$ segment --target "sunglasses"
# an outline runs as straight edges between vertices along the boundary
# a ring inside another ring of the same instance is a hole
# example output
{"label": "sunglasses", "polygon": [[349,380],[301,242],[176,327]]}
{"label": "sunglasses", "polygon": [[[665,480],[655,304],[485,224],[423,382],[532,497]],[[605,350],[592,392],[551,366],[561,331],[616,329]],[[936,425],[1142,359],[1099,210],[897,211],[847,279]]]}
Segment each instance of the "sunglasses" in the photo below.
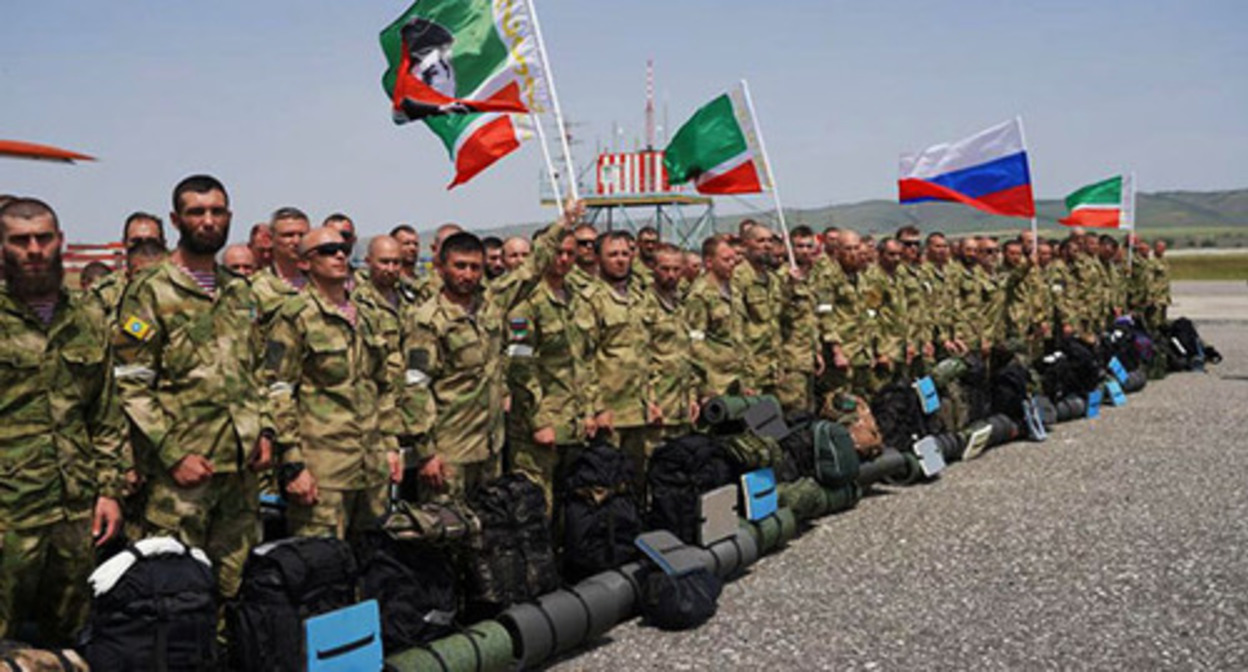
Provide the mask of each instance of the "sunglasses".
{"label": "sunglasses", "polygon": [[348,257],[353,247],[348,243],[335,243],[325,243],[317,246],[308,251],[308,255],[315,254],[319,256],[326,257],[334,256],[340,253]]}
{"label": "sunglasses", "polygon": [[575,245],[582,247],[591,247],[596,243],[592,238],[588,240],[577,240]]}
{"label": "sunglasses", "polygon": [[916,240],[906,240],[904,241],[900,241],[901,245],[908,247],[920,247],[920,242]]}
{"label": "sunglasses", "polygon": [[126,245],[127,249],[133,250],[142,245],[150,244],[154,244],[163,246],[163,242],[160,238],[154,237],[137,237],[129,240]]}

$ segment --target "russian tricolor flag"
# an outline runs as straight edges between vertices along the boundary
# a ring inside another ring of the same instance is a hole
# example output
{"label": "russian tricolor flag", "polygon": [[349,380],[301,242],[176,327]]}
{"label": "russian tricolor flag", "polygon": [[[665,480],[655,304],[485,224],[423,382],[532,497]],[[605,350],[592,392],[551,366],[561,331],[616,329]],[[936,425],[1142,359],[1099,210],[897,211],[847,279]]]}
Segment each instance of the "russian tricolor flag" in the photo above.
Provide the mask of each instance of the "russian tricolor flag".
{"label": "russian tricolor flag", "polygon": [[1017,118],[958,141],[937,145],[915,154],[903,154],[900,159],[899,201],[903,204],[934,200],[959,202],[997,215],[1024,217],[1035,217],[1035,208],[1021,121]]}

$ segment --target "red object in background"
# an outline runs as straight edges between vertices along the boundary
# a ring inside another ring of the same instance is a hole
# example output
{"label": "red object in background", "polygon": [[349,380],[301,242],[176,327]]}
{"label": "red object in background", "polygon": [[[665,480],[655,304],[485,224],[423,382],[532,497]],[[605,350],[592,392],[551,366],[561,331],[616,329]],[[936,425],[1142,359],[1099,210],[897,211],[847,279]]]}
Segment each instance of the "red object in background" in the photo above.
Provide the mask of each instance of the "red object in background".
{"label": "red object in background", "polygon": [[14,158],[55,161],[70,163],[81,160],[95,161],[95,157],[55,147],[19,141],[5,140],[0,140],[0,156]]}

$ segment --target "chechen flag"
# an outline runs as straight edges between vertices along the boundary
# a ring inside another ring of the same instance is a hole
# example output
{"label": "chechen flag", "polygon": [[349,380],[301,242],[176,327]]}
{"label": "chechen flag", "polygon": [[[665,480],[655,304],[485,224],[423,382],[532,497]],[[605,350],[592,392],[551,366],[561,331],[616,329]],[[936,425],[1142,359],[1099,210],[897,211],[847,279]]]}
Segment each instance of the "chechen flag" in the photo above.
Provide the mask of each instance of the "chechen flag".
{"label": "chechen flag", "polygon": [[664,163],[670,184],[681,184],[692,180],[698,193],[708,194],[759,193],[770,189],[770,177],[761,152],[754,123],[742,89],[738,88],[719,96],[698,110],[676,133],[664,151]]}
{"label": "chechen flag", "polygon": [[1130,176],[1120,175],[1080,188],[1066,197],[1065,203],[1070,213],[1068,217],[1058,220],[1062,225],[1096,228],[1118,228],[1129,229],[1133,227],[1134,194],[1133,183]]}
{"label": "chechen flag", "polygon": [[918,153],[902,155],[900,161],[899,201],[903,204],[934,200],[958,202],[997,215],[1024,217],[1035,217],[1035,209],[1027,157],[1020,120],[1016,118],[961,140],[933,146]]}
{"label": "chechen flag", "polygon": [[546,91],[530,16],[523,0],[419,0],[379,34],[388,65],[382,83],[390,102],[395,123],[422,120],[444,143],[455,165],[456,175],[450,187],[462,184],[517,147],[528,134],[508,113],[542,112],[545,105]]}

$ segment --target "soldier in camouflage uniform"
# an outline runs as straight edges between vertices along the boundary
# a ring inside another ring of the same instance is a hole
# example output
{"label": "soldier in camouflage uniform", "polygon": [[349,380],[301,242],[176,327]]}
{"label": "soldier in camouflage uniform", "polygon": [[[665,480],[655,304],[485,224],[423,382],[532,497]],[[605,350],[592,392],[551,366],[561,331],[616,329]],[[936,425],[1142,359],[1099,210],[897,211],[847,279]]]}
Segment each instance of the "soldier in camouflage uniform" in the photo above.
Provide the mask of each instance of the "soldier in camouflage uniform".
{"label": "soldier in camouflage uniform", "polygon": [[1125,267],[1118,258],[1120,247],[1118,241],[1112,236],[1108,234],[1102,234],[1099,239],[1097,253],[1105,283],[1103,290],[1104,294],[1104,318],[1107,324],[1126,312],[1126,296]]}
{"label": "soldier in camouflage uniform", "polygon": [[87,579],[93,568],[93,546],[105,543],[121,529],[120,501],[125,489],[123,473],[131,469],[132,460],[115,388],[107,322],[97,304],[64,288],[61,249],[63,240],[54,211],[35,199],[13,199],[0,209],[0,245],[3,249],[5,286],[0,289],[0,428],[0,452],[4,468],[0,510],[0,638],[14,638],[22,621],[33,620],[39,628],[38,645],[68,647],[86,617],[89,598]]}
{"label": "soldier in camouflage uniform", "polygon": [[162,223],[159,217],[143,212],[135,212],[128,216],[123,226],[122,242],[126,255],[126,263],[124,272],[113,272],[103,278],[89,288],[90,293],[99,303],[110,320],[114,320],[126,286],[130,279],[139,271],[158,262],[163,257],[166,250],[166,243]]}
{"label": "soldier in camouflage uniform", "polygon": [[686,297],[684,312],[693,354],[692,362],[699,386],[699,400],[703,402],[716,395],[740,393],[745,373],[741,356],[743,308],[739,294],[733,290],[732,282],[733,272],[738,263],[737,254],[726,236],[716,234],[705,241],[701,250],[706,271],[693,282]]}
{"label": "soldier in camouflage uniform", "polygon": [[[648,346],[643,352],[648,356],[645,365],[647,373],[646,399],[648,431],[647,440],[647,456],[666,439],[685,434],[696,421],[699,412],[698,395],[699,379],[692,364],[692,344],[683,308],[684,297],[680,290],[684,264],[683,253],[671,244],[664,244],[656,252],[651,300],[645,304],[646,311],[643,318],[648,336]],[[644,479],[644,473],[639,473],[639,479]]]}
{"label": "soldier in camouflage uniform", "polygon": [[1012,352],[1025,358],[1025,364],[1029,364],[1043,354],[1045,342],[1052,336],[1051,316],[1053,312],[1049,293],[1039,267],[1024,255],[1025,244],[1016,239],[1006,243],[1003,249],[1004,265],[1001,287],[1003,294],[1002,329],[1002,343]]}
{"label": "soldier in camouflage uniform", "polygon": [[738,264],[733,273],[733,293],[740,296],[744,308],[741,330],[741,340],[745,387],[759,394],[775,394],[781,378],[781,339],[779,318],[788,283],[776,273],[776,237],[767,227],[757,223],[752,226],[744,227],[745,263]]}
{"label": "soldier in camouflage uniform", "polygon": [[598,246],[597,240],[598,234],[592,225],[586,223],[578,225],[573,232],[576,240],[576,265],[568,275],[567,280],[568,284],[579,291],[589,287],[592,282],[599,277]]}
{"label": "soldier in camouflage uniform", "polygon": [[[417,308],[414,318],[416,328],[410,349],[406,353],[406,388],[426,391],[428,399],[425,413],[429,426],[427,441],[417,442],[422,499],[461,498],[501,473],[506,429],[504,411],[508,394],[506,384],[507,313],[539,284],[542,269],[553,258],[555,241],[565,229],[561,222],[538,237],[536,253],[486,288],[482,284],[484,248],[474,235],[462,232],[449,236],[439,245],[437,270],[443,279],[439,293]],[[510,350],[516,357],[526,354],[518,342]],[[579,206],[574,206],[564,218],[579,217]]]}
{"label": "soldier in camouflage uniform", "polygon": [[1154,273],[1152,284],[1152,301],[1158,308],[1155,323],[1158,329],[1167,323],[1167,311],[1172,302],[1171,291],[1171,279],[1169,263],[1165,258],[1167,247],[1166,241],[1158,239],[1153,245]]}
{"label": "soldier in camouflage uniform", "polygon": [[918,276],[928,302],[928,313],[936,347],[936,358],[965,354],[967,350],[966,344],[960,338],[957,328],[961,311],[957,281],[960,264],[951,262],[951,249],[945,234],[934,232],[927,236],[925,258],[918,270]]}
{"label": "soldier in camouflage uniform", "polygon": [[[868,313],[876,323],[876,340],[874,346],[878,357],[870,388],[857,391],[868,398],[891,380],[905,377],[919,350],[920,329],[926,325],[923,309],[911,309],[908,298],[920,292],[917,281],[902,273],[903,253],[901,243],[890,237],[884,237],[877,245],[876,262],[862,272]],[[914,319],[906,319],[909,314]]]}
{"label": "soldier in camouflage uniform", "polygon": [[830,396],[839,393],[871,394],[877,383],[877,366],[885,378],[888,366],[894,360],[879,349],[881,342],[881,308],[885,297],[865,275],[867,257],[863,254],[861,237],[855,231],[845,230],[839,233],[838,261],[845,278],[836,288],[830,318],[821,322],[821,335],[826,351],[825,358],[829,360],[824,379],[819,386],[825,395],[821,403],[826,410]]}
{"label": "soldier in camouflage uniform", "polygon": [[136,460],[148,476],[145,528],[149,535],[175,536],[188,545],[203,548],[213,562],[220,596],[231,599],[239,588],[243,563],[258,537],[258,491],[255,473],[270,466],[273,433],[257,375],[261,362],[256,307],[246,280],[215,264],[214,257],[227,240],[231,214],[225,189],[215,178],[199,175],[184,179],[174,190],[172,221],[182,235],[169,259],[135,277],[123,300],[115,346],[118,389],[136,441]]}
{"label": "soldier in camouflage uniform", "polygon": [[265,333],[283,304],[289,299],[297,295],[308,282],[300,267],[299,245],[310,228],[308,216],[296,207],[283,207],[275,211],[270,219],[274,237],[272,267],[259,270],[251,279],[252,291],[257,304],[259,321],[262,329]]}
{"label": "soldier in camouflage uniform", "polygon": [[[797,226],[790,233],[794,256],[797,263],[797,279],[784,283],[779,316],[780,357],[777,395],[782,406],[788,412],[814,410],[814,378],[822,373],[823,363],[816,316],[817,289],[815,283],[815,270],[816,258],[824,258],[819,252],[813,231],[807,226]],[[777,279],[794,275],[786,264],[783,274],[777,274]]]}
{"label": "soldier in camouflage uniform", "polygon": [[508,381],[511,394],[511,414],[509,418],[512,469],[527,476],[544,489],[549,513],[554,511],[556,485],[562,478],[564,470],[575,458],[578,447],[594,436],[597,430],[597,420],[607,409],[599,394],[590,339],[593,319],[589,311],[589,297],[572,289],[564,282],[574,263],[575,238],[566,228],[560,227],[552,234],[559,241],[556,255],[543,274],[542,282],[508,313],[510,335]]}
{"label": "soldier in camouflage uniform", "polygon": [[1041,245],[1042,274],[1048,290],[1053,311],[1051,321],[1054,336],[1067,337],[1080,334],[1082,319],[1082,307],[1078,303],[1078,295],[1077,280],[1071,268],[1071,262],[1074,258],[1074,244],[1067,239],[1058,245],[1058,254],[1047,265],[1043,264],[1046,245]]}
{"label": "soldier in camouflage uniform", "polygon": [[348,245],[339,232],[325,227],[308,232],[301,243],[301,268],[309,279],[308,289],[284,304],[271,324],[265,357],[269,401],[277,433],[275,446],[280,457],[279,480],[287,497],[290,532],[297,536],[336,536],[341,539],[353,539],[372,527],[387,508],[387,481],[398,483],[402,475],[398,439],[402,429],[396,406],[400,353],[388,342],[384,324],[386,314],[372,304],[349,295],[344,287],[350,272],[347,260]]}
{"label": "soldier in camouflage uniform", "polygon": [[578,290],[586,299],[591,328],[587,334],[603,410],[595,419],[598,434],[616,443],[632,461],[635,475],[643,474],[647,460],[647,409],[646,404],[648,335],[644,321],[652,295],[635,275],[628,238],[620,230],[603,234],[597,241],[599,278]]}

